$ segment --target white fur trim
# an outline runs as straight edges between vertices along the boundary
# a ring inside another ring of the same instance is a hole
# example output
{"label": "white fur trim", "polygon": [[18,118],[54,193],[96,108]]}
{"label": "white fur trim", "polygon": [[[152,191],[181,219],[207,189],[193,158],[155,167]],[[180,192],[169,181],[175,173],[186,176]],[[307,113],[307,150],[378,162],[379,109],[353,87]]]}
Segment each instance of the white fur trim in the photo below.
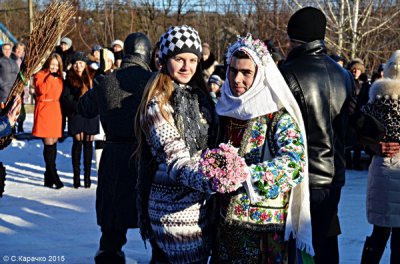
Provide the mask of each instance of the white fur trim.
{"label": "white fur trim", "polygon": [[385,78],[376,81],[373,84],[370,88],[369,95],[369,102],[373,103],[372,102],[376,99],[380,99],[383,96],[388,99],[390,98],[394,99],[398,99],[400,92],[400,80],[397,80]]}

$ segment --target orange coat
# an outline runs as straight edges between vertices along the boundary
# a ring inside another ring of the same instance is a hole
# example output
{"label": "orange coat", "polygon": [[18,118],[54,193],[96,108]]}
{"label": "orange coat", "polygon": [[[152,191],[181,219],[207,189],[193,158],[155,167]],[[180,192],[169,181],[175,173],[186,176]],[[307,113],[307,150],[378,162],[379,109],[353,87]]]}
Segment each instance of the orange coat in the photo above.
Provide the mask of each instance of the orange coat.
{"label": "orange coat", "polygon": [[62,114],[59,99],[61,95],[63,87],[63,81],[61,77],[55,77],[46,70],[42,70],[35,75],[34,79],[34,83],[36,95],[36,105],[34,115],[34,123],[32,133],[34,136],[42,138],[60,138],[62,135]]}

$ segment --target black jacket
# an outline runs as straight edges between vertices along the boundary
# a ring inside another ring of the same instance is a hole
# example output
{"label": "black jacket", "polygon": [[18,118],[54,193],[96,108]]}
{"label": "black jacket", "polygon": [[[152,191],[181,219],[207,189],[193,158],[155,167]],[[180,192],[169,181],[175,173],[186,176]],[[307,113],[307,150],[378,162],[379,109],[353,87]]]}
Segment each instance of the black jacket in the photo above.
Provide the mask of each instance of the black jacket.
{"label": "black jacket", "polygon": [[62,93],[60,99],[61,107],[63,111],[68,117],[68,131],[71,136],[83,132],[89,135],[95,135],[99,133],[99,117],[95,116],[88,118],[84,117],[77,112],[78,108],[78,103],[81,91],[81,88],[73,86],[68,80],[65,79]]}
{"label": "black jacket", "polygon": [[307,134],[308,148],[310,188],[319,188],[340,187],[344,185],[345,179],[345,139],[349,123],[348,102],[354,94],[354,84],[353,79],[350,73],[344,69],[327,55],[325,49],[324,42],[317,40],[294,48],[289,54],[286,61],[281,67],[281,71],[296,99],[301,109],[305,124]]}
{"label": "black jacket", "polygon": [[84,116],[89,118],[100,114],[100,118],[106,137],[106,143],[103,150],[98,175],[98,183],[96,201],[97,223],[104,228],[115,228],[120,229],[137,227],[136,192],[135,188],[138,175],[132,159],[132,155],[137,145],[134,135],[134,121],[136,112],[140,103],[145,86],[152,74],[139,65],[144,63],[141,61],[130,61],[130,64],[107,75],[97,77],[94,81],[93,89],[88,92],[80,99],[78,107],[78,112]]}

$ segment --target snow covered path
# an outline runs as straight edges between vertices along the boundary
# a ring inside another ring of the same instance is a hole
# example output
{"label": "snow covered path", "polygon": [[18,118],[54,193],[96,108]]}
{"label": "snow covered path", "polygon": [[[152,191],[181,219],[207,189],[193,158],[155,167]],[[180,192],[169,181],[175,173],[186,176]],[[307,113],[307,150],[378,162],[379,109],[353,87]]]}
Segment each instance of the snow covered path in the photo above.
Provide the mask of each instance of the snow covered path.
{"label": "snow covered path", "polygon": [[[29,263],[64,263],[79,264],[94,263],[93,257],[98,247],[100,231],[96,223],[95,206],[95,196],[97,173],[94,163],[92,167],[92,187],[88,189],[82,188],[76,189],[72,188],[72,169],[70,153],[72,138],[67,138],[64,142],[58,144],[57,169],[65,187],[59,190],[50,189],[43,186],[43,175],[45,168],[42,153],[44,149],[40,140],[32,140],[28,141],[14,140],[11,146],[0,152],[0,159],[7,167],[7,178],[5,192],[0,201],[0,263],[27,263],[28,257],[39,257],[38,261]],[[367,171],[347,171],[347,182],[343,191],[340,206],[340,217],[343,233],[340,237],[340,255],[341,263],[348,264],[360,264],[361,253],[365,236],[370,234],[372,228],[367,222],[365,214],[365,196],[367,177]],[[145,249],[137,230],[129,230],[128,235],[128,243],[123,247],[129,263],[148,263],[151,253],[150,249]],[[389,263],[390,250],[388,246],[381,263]],[[26,131],[31,127],[32,118],[29,113],[26,123]]]}

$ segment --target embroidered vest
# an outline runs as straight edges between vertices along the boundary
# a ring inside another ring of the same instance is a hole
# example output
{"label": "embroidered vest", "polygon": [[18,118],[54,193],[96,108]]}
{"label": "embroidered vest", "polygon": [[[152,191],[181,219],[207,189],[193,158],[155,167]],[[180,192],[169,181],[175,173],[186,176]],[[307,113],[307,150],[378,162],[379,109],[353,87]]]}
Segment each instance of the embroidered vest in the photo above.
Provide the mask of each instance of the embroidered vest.
{"label": "embroidered vest", "polygon": [[[230,194],[221,195],[221,206],[220,211],[223,221],[228,224],[257,231],[283,231],[285,226],[285,222],[290,193],[280,193],[272,199],[266,198],[259,202],[252,204],[244,188],[242,187],[235,192]],[[249,121],[249,124],[244,133],[239,150],[239,155],[245,158],[247,165],[259,163],[264,161],[272,159],[277,151],[277,147],[274,137],[280,117],[286,112],[282,109],[266,116],[258,117]]]}

